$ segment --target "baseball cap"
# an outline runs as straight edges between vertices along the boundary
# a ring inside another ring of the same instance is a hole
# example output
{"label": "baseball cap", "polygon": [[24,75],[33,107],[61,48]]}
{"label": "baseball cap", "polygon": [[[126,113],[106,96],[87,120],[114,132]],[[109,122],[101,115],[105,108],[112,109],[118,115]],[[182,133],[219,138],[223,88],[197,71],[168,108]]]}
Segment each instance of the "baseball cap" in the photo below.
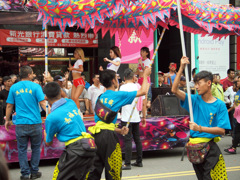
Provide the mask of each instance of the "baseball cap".
{"label": "baseball cap", "polygon": [[180,81],[186,81],[186,78],[183,76],[181,76]]}
{"label": "baseball cap", "polygon": [[158,74],[164,75],[165,74],[161,71],[158,71]]}
{"label": "baseball cap", "polygon": [[54,81],[63,81],[65,80],[61,77],[63,76],[57,75],[54,77]]}

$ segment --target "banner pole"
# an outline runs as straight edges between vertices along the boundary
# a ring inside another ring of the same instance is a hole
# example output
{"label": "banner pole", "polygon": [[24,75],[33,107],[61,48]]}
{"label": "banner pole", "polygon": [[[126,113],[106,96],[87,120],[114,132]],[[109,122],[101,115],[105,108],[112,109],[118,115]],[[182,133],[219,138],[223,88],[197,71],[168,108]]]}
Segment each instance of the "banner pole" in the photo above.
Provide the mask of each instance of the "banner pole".
{"label": "banner pole", "polygon": [[[165,27],[162,32],[158,41],[157,43],[157,30],[155,30],[154,35],[154,42],[155,50],[151,60],[151,64],[153,64],[154,61],[155,63],[155,67],[154,65],[155,69],[154,67],[155,71],[154,70],[155,83],[155,87],[158,87],[158,53],[157,55],[159,47],[161,42],[166,29]],[[155,58],[155,62],[154,60]]]}
{"label": "banner pole", "polygon": [[[47,78],[48,74],[48,42],[47,29],[47,25],[45,25],[45,75]],[[46,118],[48,115],[48,101],[46,101]]]}
{"label": "banner pole", "polygon": [[[179,24],[180,34],[181,40],[182,52],[183,56],[186,56],[186,52],[184,36],[183,31],[182,16],[181,11],[180,2],[181,1],[177,0],[177,8]],[[186,64],[185,71],[186,81],[187,87],[188,101],[189,107],[190,121],[193,122],[194,122],[193,116],[192,103],[190,89],[189,82],[189,78],[188,67]]]}

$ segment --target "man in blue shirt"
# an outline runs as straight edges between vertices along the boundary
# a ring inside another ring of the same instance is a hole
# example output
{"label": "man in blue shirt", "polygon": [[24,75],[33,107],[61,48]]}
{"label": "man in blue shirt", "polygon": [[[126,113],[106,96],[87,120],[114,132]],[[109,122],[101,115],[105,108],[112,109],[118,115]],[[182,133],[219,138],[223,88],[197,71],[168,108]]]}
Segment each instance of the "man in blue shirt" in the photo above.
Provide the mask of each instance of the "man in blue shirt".
{"label": "man in blue shirt", "polygon": [[[94,118],[96,123],[96,125],[87,129],[94,134],[95,141],[98,148],[93,167],[91,169],[87,180],[100,180],[103,169],[105,168],[105,176],[107,180],[120,180],[122,173],[122,154],[120,144],[116,132],[125,136],[128,132],[128,128],[124,126],[123,129],[115,128],[115,124],[117,120],[117,116],[114,117],[111,123],[107,123],[108,119],[104,122],[100,116],[106,117],[108,113],[104,114],[103,108],[98,108],[99,101],[97,100],[95,108],[95,114]],[[118,87],[118,80],[115,71],[109,70],[105,70],[101,72],[100,77],[100,81],[107,90],[101,95],[100,95],[99,99],[104,106],[114,112],[118,112],[121,107],[128,104],[131,104],[135,97],[146,95],[148,87],[147,77],[151,74],[151,68],[145,68],[143,75],[143,83],[141,89],[137,91],[128,92],[120,91],[115,91]]]}
{"label": "man in blue shirt", "polygon": [[[47,84],[44,88],[44,93],[46,94],[46,98],[51,106],[51,112],[48,116],[45,122],[44,141],[49,147],[53,142],[53,140],[55,133],[58,140],[65,143],[66,147],[65,151],[62,154],[57,164],[54,172],[53,179],[72,180],[85,180],[90,167],[93,163],[93,159],[95,155],[96,147],[93,138],[87,133],[79,111],[74,101],[70,99],[61,98],[61,88],[56,82],[52,82]],[[89,152],[86,151],[87,147],[91,148]],[[88,142],[85,143],[83,148],[83,142]]]}
{"label": "man in blue shirt", "polygon": [[[219,148],[215,142],[219,141],[221,135],[225,135],[225,129],[231,129],[227,109],[224,102],[212,96],[211,89],[213,78],[212,73],[205,71],[200,71],[194,78],[195,87],[199,94],[191,95],[193,111],[194,122],[190,122],[190,133],[189,144],[195,145],[196,144],[209,142],[210,148],[202,163],[196,164],[193,163],[194,170],[199,180],[222,179],[227,179],[226,169],[224,160],[221,152]],[[188,98],[187,94],[179,89],[178,86],[180,79],[182,73],[185,67],[189,62],[187,57],[183,57],[181,60],[181,64],[178,72],[172,87],[172,91],[181,101],[181,106],[188,110],[189,110]]]}
{"label": "man in blue shirt", "polygon": [[[10,89],[7,101],[6,116],[5,128],[8,131],[10,124],[10,116],[15,104],[16,120],[16,129],[15,127],[18,150],[18,155],[21,172],[22,176],[19,178],[22,180],[29,179],[29,175],[31,174],[30,178],[32,179],[41,178],[41,172],[38,172],[39,168],[38,169],[40,158],[40,148],[42,137],[42,124],[40,112],[38,103],[46,110],[46,108],[43,91],[40,85],[32,82],[33,76],[33,71],[31,67],[27,66],[20,67],[20,75],[21,81],[13,85]],[[32,154],[31,159],[31,168],[29,167],[27,155],[27,150],[29,139],[31,143]]]}

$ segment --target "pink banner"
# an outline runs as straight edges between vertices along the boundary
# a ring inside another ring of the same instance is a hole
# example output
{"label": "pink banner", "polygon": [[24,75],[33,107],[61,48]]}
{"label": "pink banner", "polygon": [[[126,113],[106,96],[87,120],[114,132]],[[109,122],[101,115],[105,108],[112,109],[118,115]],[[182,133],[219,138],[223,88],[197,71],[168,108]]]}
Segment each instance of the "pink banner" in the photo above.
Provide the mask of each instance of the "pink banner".
{"label": "pink banner", "polygon": [[[142,126],[140,123],[140,138],[142,142],[143,151],[159,150],[164,149],[172,149],[176,147],[183,147],[187,141],[189,136],[189,116],[176,116],[172,117],[156,117],[148,118],[147,121],[146,126]],[[0,147],[4,153],[5,157],[8,162],[18,162],[18,153],[16,137],[15,130],[15,125],[12,125],[8,133],[2,124],[0,127]],[[56,137],[54,137],[53,144],[50,146],[46,146],[43,140],[42,141],[40,149],[41,149],[41,153],[40,158],[43,159],[50,159],[59,158],[62,152],[65,147],[64,143],[58,141]],[[124,141],[123,136],[119,135],[120,144],[123,152],[125,151]],[[92,126],[96,123],[92,120],[90,121],[84,121],[87,130],[89,126]],[[27,154],[29,160],[31,157],[31,147],[29,142]],[[135,143],[133,143],[133,151],[136,151]],[[42,133],[45,127],[43,123]]]}
{"label": "pink banner", "polygon": [[154,39],[153,35],[154,35],[152,30],[151,29],[148,38],[145,33],[142,33],[140,37],[137,37],[135,32],[133,32],[129,39],[127,33],[124,34],[121,40],[120,41],[119,35],[117,32],[115,35],[115,45],[119,47],[121,51],[122,56],[121,61],[121,63],[138,63],[138,58],[140,58],[140,49],[145,46],[146,47],[148,47],[150,51],[150,57],[152,57],[154,49]]}

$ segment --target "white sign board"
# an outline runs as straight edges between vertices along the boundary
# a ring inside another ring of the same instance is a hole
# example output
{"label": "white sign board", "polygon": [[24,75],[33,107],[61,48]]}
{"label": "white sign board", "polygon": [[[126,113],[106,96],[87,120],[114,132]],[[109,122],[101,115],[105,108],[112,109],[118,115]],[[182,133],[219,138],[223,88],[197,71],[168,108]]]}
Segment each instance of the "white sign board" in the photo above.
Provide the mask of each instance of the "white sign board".
{"label": "white sign board", "polygon": [[[226,77],[227,75],[227,69],[229,69],[229,37],[225,38],[227,39],[222,38],[221,40],[217,39],[213,40],[213,38],[208,36],[202,37],[198,34],[198,40],[199,60],[199,71],[206,70],[212,72],[213,74],[218,73],[220,74],[221,79]],[[194,38],[194,34],[192,34],[191,37],[191,58],[192,56],[191,63],[191,69],[195,68],[195,59]],[[210,2],[217,4],[228,4],[230,0],[210,0]]]}

